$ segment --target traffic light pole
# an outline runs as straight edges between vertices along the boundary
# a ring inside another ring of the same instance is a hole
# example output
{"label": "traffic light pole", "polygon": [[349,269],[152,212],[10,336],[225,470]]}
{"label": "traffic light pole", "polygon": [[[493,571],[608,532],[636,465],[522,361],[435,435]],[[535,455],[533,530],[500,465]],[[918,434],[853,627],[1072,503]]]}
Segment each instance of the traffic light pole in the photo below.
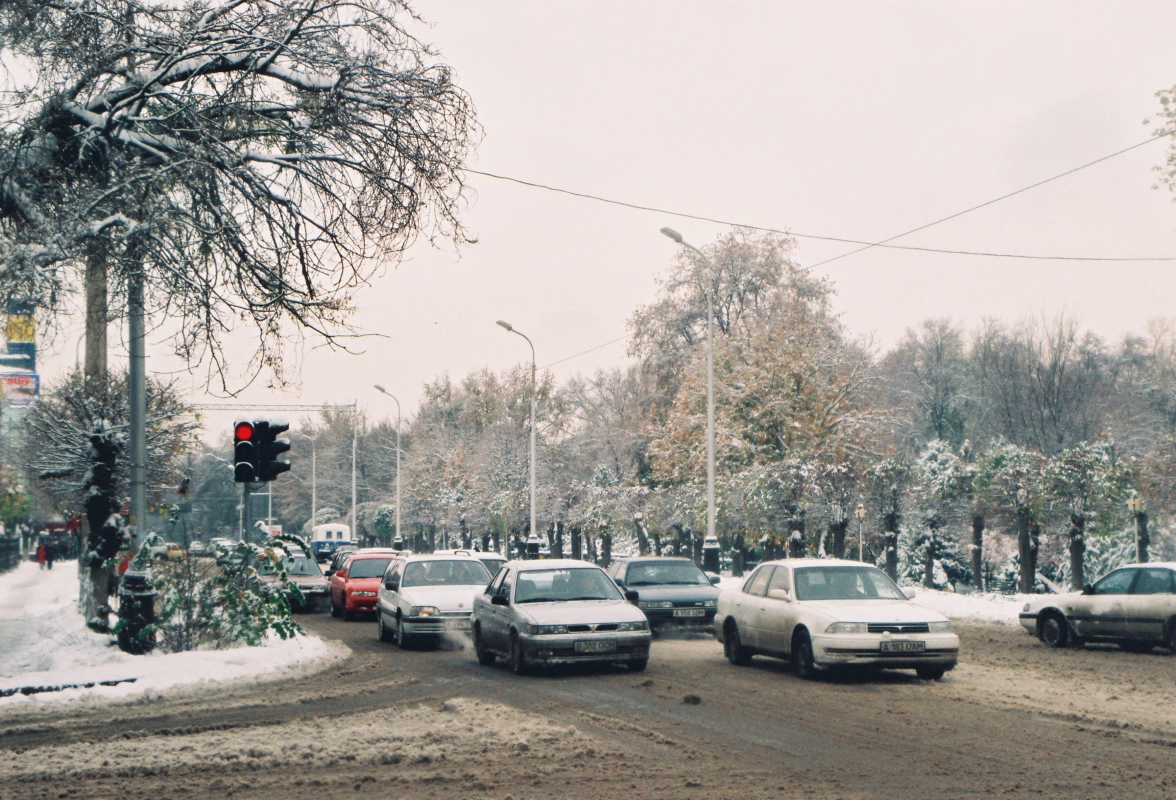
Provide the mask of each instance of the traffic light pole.
{"label": "traffic light pole", "polygon": [[248,483],[242,483],[242,521],[241,540],[247,543],[250,542],[249,533],[253,525],[253,517],[251,505],[251,491]]}

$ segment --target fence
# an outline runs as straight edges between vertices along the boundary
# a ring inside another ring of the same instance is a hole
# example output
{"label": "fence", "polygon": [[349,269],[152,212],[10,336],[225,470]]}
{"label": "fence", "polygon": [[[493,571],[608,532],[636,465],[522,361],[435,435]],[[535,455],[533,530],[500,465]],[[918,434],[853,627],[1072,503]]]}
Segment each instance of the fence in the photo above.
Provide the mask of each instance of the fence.
{"label": "fence", "polygon": [[20,540],[16,537],[0,537],[0,573],[13,569],[19,564],[21,556],[20,551]]}

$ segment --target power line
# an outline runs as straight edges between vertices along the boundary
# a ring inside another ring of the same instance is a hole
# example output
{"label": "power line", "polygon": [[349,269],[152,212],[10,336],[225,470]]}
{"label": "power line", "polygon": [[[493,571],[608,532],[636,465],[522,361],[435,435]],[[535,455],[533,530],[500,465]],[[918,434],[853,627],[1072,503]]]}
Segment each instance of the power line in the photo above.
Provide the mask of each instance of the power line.
{"label": "power line", "polygon": [[[799,238],[859,245],[864,246],[839,258],[862,250],[876,247],[917,252],[1010,259],[1085,262],[1176,262],[1176,257],[1109,257],[1041,255],[962,250],[888,244],[895,239],[954,218],[1031,189],[1134,149],[1162,137],[1152,137],[1145,141],[1034,184],[904,233],[879,242],[803,233],[770,227],[737,222],[628,202],[498,174],[466,168],[468,173],[538,189],[636,210],[646,211],[727,226],[780,234]],[[811,265],[806,271],[818,265]]]}
{"label": "power line", "polygon": [[630,338],[633,334],[630,333],[591,348],[571,356],[540,366],[539,369],[544,369],[579,357],[620,341]]}
{"label": "power line", "polygon": [[871,244],[816,263],[805,268],[810,271],[815,268],[884,244],[953,219],[1049,183],[1133,150],[1165,137],[1153,136],[1148,139],[1095,160],[977,205],[883,240],[876,244]]}
{"label": "power line", "polygon": [[348,410],[355,410],[356,403],[342,404],[259,404],[252,405],[246,404],[222,404],[204,403],[202,404],[192,404],[192,408],[198,410],[225,411],[250,411],[263,410],[286,411],[331,410],[335,409]]}

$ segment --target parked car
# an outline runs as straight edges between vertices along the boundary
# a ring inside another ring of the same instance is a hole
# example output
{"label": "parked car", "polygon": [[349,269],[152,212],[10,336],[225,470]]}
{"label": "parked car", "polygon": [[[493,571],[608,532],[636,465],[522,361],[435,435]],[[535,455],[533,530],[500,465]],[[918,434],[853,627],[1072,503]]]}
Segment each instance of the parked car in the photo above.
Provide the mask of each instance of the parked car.
{"label": "parked car", "polygon": [[1176,653],[1176,562],[1157,562],[1132,565],[1114,570],[1080,592],[1036,597],[1025,604],[1020,615],[1021,625],[1051,647],[1080,646],[1089,641],[1113,642],[1128,651],[1145,652],[1156,646],[1164,646]]}
{"label": "parked car", "polygon": [[186,558],[187,554],[183,548],[177,543],[171,542],[153,546],[151,549],[152,556],[157,559],[176,560],[182,560]]}
{"label": "parked car", "polygon": [[[293,611],[319,613],[326,611],[330,601],[329,586],[316,561],[300,551],[295,551],[283,560],[290,582],[296,585],[304,597],[300,603],[287,591],[286,595]],[[270,564],[263,564],[258,569],[259,579],[264,583],[274,584],[278,579],[277,570]]]}
{"label": "parked car", "polygon": [[356,614],[374,612],[381,581],[396,552],[390,549],[375,548],[359,550],[349,553],[340,566],[329,578],[332,616],[352,620]]}
{"label": "parked car", "polygon": [[433,555],[462,555],[474,558],[481,561],[492,578],[502,566],[506,562],[506,558],[495,552],[480,551],[472,549],[447,549],[434,551]]}
{"label": "parked car", "polygon": [[421,554],[392,558],[378,593],[376,613],[380,641],[396,641],[400,647],[406,648],[414,641],[428,637],[436,640],[442,634],[469,632],[474,597],[484,589],[491,578],[480,561],[463,555]]}
{"label": "parked car", "polygon": [[923,679],[936,680],[957,664],[960,641],[944,616],[909,602],[914,593],[907,594],[878,568],[858,562],[829,559],[794,559],[760,564],[739,589],[721,592],[714,628],[732,665],[746,665],[757,654],[790,659],[800,677],[811,678],[821,669],[853,666],[912,669]]}
{"label": "parked car", "polygon": [[328,578],[332,577],[334,573],[338,571],[352,553],[357,552],[359,548],[352,545],[347,545],[336,550],[329,563],[328,567],[325,571],[325,576]]}
{"label": "parked car", "polygon": [[509,561],[474,601],[473,637],[479,663],[490,666],[500,656],[508,659],[512,671],[521,675],[532,666],[593,662],[621,663],[636,671],[643,671],[648,663],[651,635],[645,614],[631,602],[640,600],[636,592],[623,593],[601,568],[579,560]]}
{"label": "parked car", "polygon": [[719,579],[708,576],[689,558],[665,557],[636,557],[617,559],[607,571],[621,589],[632,589],[639,593],[638,607],[643,610],[653,630],[665,625],[712,627],[720,593],[716,585]]}
{"label": "parked car", "polygon": [[211,552],[207,544],[202,541],[193,541],[188,548],[188,556],[195,558],[204,558],[211,557]]}

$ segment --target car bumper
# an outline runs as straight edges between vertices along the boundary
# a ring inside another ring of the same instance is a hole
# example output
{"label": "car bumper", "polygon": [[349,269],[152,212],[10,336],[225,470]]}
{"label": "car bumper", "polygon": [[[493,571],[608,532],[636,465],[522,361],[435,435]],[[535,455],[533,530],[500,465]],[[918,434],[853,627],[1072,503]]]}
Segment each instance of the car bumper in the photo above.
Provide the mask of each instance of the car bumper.
{"label": "car bumper", "polygon": [[[853,634],[821,635],[813,637],[814,662],[822,666],[835,666],[858,665],[895,668],[912,668],[925,665],[940,666],[950,670],[957,665],[959,652],[959,638],[953,633],[922,634],[887,637],[877,634]],[[881,646],[884,641],[897,642],[923,642],[925,649],[917,651],[891,652],[882,652]]]}
{"label": "car bumper", "polygon": [[330,598],[329,591],[321,591],[313,592],[302,590],[303,600],[301,604],[296,603],[293,597],[290,593],[286,593],[287,600],[295,610],[316,613],[324,612],[328,607],[330,603]]}
{"label": "car bumper", "polygon": [[1019,616],[1019,621],[1022,627],[1030,633],[1036,635],[1037,631],[1037,623],[1038,615],[1035,611],[1028,613],[1021,613]]}
{"label": "car bumper", "polygon": [[704,613],[699,616],[675,616],[675,611],[696,610],[694,609],[642,609],[646,615],[651,627],[660,627],[665,626],[709,628],[713,626],[716,609],[712,608],[701,609]]}
{"label": "car bumper", "polygon": [[355,612],[359,613],[370,612],[374,612],[376,608],[377,597],[356,597],[353,595],[348,595],[345,599],[345,610],[349,612]]}
{"label": "car bumper", "polygon": [[401,623],[405,634],[417,636],[424,635],[440,635],[448,633],[468,633],[471,628],[471,619],[469,614],[462,616],[452,616],[404,618]]}
{"label": "car bumper", "polygon": [[[519,636],[528,661],[535,664],[544,665],[603,662],[610,663],[643,661],[648,659],[652,636],[648,631],[604,634],[562,634],[535,636],[529,635]],[[598,644],[602,643],[611,649],[601,652],[583,652],[576,649],[577,642]]]}

